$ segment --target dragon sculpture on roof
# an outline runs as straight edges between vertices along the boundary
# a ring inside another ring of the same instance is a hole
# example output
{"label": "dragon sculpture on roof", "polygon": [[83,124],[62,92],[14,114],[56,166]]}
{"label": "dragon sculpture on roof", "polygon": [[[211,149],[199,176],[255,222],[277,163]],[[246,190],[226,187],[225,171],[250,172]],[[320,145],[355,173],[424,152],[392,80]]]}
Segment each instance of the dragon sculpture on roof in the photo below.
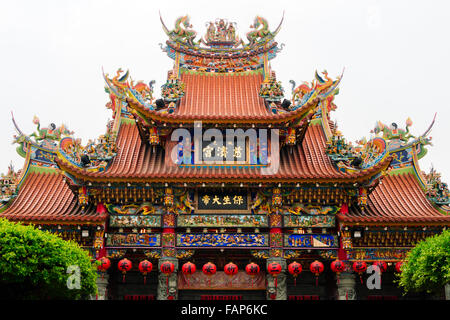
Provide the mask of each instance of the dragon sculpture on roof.
{"label": "dragon sculpture on roof", "polygon": [[206,35],[197,41],[194,40],[197,35],[197,33],[190,22],[190,17],[187,15],[180,17],[175,21],[174,29],[170,30],[166,27],[160,13],[160,19],[163,29],[172,41],[183,43],[191,47],[197,47],[201,44],[210,45],[218,41],[232,42],[234,47],[236,47],[242,44],[244,49],[248,49],[254,47],[255,45],[262,44],[274,38],[279,31],[284,18],[284,11],[283,13],[283,17],[278,27],[272,32],[270,31],[267,19],[259,16],[256,16],[253,22],[250,26],[252,30],[247,33],[246,36],[249,42],[246,45],[236,34],[235,23],[228,23],[223,19],[217,19],[216,23],[209,22]]}
{"label": "dragon sculpture on roof", "polygon": [[398,139],[407,143],[410,138],[416,138],[409,132],[409,128],[412,124],[412,121],[409,117],[406,121],[406,128],[404,129],[398,128],[398,125],[396,123],[392,123],[390,127],[386,125],[380,121],[377,122],[375,127],[373,131],[376,134],[382,133],[382,137],[387,140],[393,140]]}

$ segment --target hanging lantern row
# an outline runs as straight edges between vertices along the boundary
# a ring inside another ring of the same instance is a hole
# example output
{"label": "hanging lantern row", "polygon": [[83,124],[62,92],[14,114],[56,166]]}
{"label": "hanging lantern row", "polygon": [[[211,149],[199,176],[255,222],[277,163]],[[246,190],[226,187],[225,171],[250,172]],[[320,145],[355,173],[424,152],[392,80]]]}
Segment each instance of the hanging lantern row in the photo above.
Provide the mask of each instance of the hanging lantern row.
{"label": "hanging lantern row", "polygon": [[[278,262],[273,262],[267,265],[267,271],[274,277],[275,283],[277,289],[277,276],[282,272],[282,267]],[[322,262],[316,260],[310,264],[310,270],[316,277],[316,287],[318,284],[318,277],[324,270],[324,266]],[[297,277],[302,271],[302,265],[295,261],[288,265],[288,271],[294,278],[295,286]],[[353,271],[359,274],[362,285],[363,282],[362,275],[367,269],[367,264],[363,261],[355,261],[352,266]],[[124,258],[118,262],[118,269],[123,273],[123,282],[125,282],[125,276],[127,271],[131,270],[132,264],[130,260]],[[166,261],[161,264],[160,271],[167,276],[167,289],[169,276],[174,272],[175,267],[172,262]],[[146,275],[152,271],[153,267],[151,262],[144,260],[139,263],[139,270],[144,276],[144,285],[146,282]],[[331,270],[337,274],[337,281],[339,284],[339,274],[345,270],[345,263],[340,260],[336,260],[331,263]],[[188,286],[190,276],[196,272],[196,265],[190,262],[183,264],[181,271],[187,276]],[[260,268],[258,264],[251,262],[245,268],[245,272],[252,277],[252,288],[253,286],[253,277],[260,273]],[[209,262],[202,266],[202,271],[205,275],[210,276],[214,275],[217,269],[215,264]],[[107,271],[111,265],[110,259],[103,257],[97,260],[101,263],[96,268],[103,273]],[[231,262],[224,266],[224,272],[231,277],[238,273],[238,266]],[[373,262],[373,265],[378,267],[380,271],[380,275],[387,271],[387,264],[383,261]],[[395,271],[401,274],[403,261],[395,263]],[[211,283],[210,278],[208,283]]]}
{"label": "hanging lantern row", "polygon": [[[362,261],[355,261],[352,267],[355,272],[359,274],[361,280],[361,284],[363,284],[362,275],[367,270],[367,266],[366,262]],[[373,266],[377,266],[379,268],[380,276],[380,278],[382,274],[387,271],[387,266],[386,262],[382,261],[378,261],[373,263]],[[401,268],[403,264],[403,260],[395,264],[395,271],[398,273],[402,273]],[[381,282],[381,277],[380,280]]]}

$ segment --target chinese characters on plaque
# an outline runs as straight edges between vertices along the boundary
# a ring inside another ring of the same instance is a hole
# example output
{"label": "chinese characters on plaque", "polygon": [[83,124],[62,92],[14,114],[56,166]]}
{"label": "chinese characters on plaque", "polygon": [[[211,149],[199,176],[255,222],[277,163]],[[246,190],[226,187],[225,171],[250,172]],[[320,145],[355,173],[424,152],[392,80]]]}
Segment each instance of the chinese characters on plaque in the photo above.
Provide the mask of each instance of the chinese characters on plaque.
{"label": "chinese characters on plaque", "polygon": [[221,161],[240,161],[244,162],[247,160],[246,151],[246,143],[236,143],[234,144],[230,142],[222,144],[218,144],[215,142],[203,141],[202,150],[202,156],[203,160],[208,161],[220,160]]}
{"label": "chinese characters on plaque", "polygon": [[197,205],[198,203],[198,210],[244,210],[248,210],[248,195],[246,191],[228,192],[225,193],[221,191],[214,192],[212,189],[207,191],[199,191],[198,194]]}

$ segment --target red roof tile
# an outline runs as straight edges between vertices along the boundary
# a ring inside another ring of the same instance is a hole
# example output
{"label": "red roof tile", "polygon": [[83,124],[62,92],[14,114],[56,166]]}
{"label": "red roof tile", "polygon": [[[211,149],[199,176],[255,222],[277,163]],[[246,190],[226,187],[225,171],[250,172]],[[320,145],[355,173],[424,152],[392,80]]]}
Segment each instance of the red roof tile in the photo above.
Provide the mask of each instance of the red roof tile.
{"label": "red roof tile", "polygon": [[313,107],[317,103],[317,99],[292,112],[274,114],[266,107],[263,99],[259,97],[260,86],[263,81],[263,75],[259,73],[249,74],[242,73],[232,74],[202,73],[182,73],[181,78],[185,85],[185,95],[181,98],[179,106],[172,114],[163,114],[159,112],[147,109],[130,99],[126,100],[138,111],[149,117],[157,119],[161,121],[184,121],[186,122],[198,120],[205,122],[216,120],[223,122],[241,121],[250,122],[261,122],[274,120],[287,121],[297,117]]}
{"label": "red roof tile", "polygon": [[98,221],[102,221],[106,219],[106,215],[98,215],[93,205],[87,206],[84,211],[79,204],[77,197],[69,188],[67,184],[63,179],[63,175],[57,172],[46,172],[44,173],[30,172],[21,187],[18,196],[14,200],[10,207],[0,214],[0,216],[11,220],[32,221],[59,221],[63,222],[74,221],[87,221],[91,222]]}
{"label": "red roof tile", "polygon": [[251,180],[267,181],[271,179],[286,180],[307,180],[316,181],[321,179],[326,180],[334,179],[339,181],[352,180],[359,177],[365,177],[388,165],[387,161],[367,170],[352,174],[339,172],[325,153],[326,137],[320,124],[309,125],[302,143],[293,148],[292,153],[286,147],[281,151],[279,171],[273,175],[262,175],[259,168],[219,167],[184,167],[173,165],[163,150],[152,152],[152,147],[142,143],[136,124],[122,124],[117,139],[119,151],[109,168],[104,172],[88,172],[59,159],[55,159],[62,169],[79,176],[90,177],[100,181],[112,178],[121,179],[128,181],[154,180],[167,181],[172,178],[177,180],[184,179],[200,179],[205,180],[209,179],[234,180],[238,179],[242,181]]}
{"label": "red roof tile", "polygon": [[368,206],[364,212],[355,207],[351,207],[347,215],[337,214],[341,221],[353,223],[355,222],[370,223],[384,222],[389,223],[412,223],[429,222],[450,223],[450,215],[445,215],[439,212],[427,199],[413,173],[403,173],[405,174],[392,175],[386,176],[382,181],[368,197]]}
{"label": "red roof tile", "polygon": [[250,117],[255,118],[262,117],[266,118],[274,115],[266,107],[263,99],[258,94],[263,78],[263,74],[238,74],[234,75],[206,73],[195,74],[183,73],[181,78],[185,85],[186,92],[184,98],[180,100],[180,105],[175,114],[181,117],[186,117],[206,119],[224,118],[235,119]]}

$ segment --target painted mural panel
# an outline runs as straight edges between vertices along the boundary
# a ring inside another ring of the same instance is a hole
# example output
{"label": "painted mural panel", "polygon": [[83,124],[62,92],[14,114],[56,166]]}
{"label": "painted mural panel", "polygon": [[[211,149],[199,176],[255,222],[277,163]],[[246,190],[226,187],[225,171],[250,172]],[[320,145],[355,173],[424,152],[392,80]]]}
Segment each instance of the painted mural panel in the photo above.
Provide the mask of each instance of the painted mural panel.
{"label": "painted mural panel", "polygon": [[161,227],[161,216],[151,216],[129,215],[115,215],[117,216],[110,215],[110,227]]}
{"label": "painted mural panel", "polygon": [[160,234],[136,233],[116,233],[114,234],[110,234],[107,239],[107,246],[113,246],[111,247],[122,246],[136,246],[151,247],[160,245]]}
{"label": "painted mural panel", "polygon": [[324,206],[306,205],[302,203],[293,203],[293,204],[289,206],[284,206],[281,211],[285,214],[289,214],[298,215],[302,214],[311,215],[331,215],[335,214],[339,211],[339,207],[335,206]]}
{"label": "painted mural panel", "polygon": [[362,248],[360,249],[355,249],[347,250],[347,255],[349,260],[392,260],[396,261],[405,260],[406,256],[410,249],[400,248]]}
{"label": "painted mural panel", "polygon": [[110,204],[106,204],[109,213],[113,215],[138,215],[159,214],[163,214],[165,209],[161,206],[153,206],[150,202],[146,202],[139,205],[134,204],[122,205]]}
{"label": "painted mural panel", "polygon": [[269,238],[267,234],[246,234],[204,233],[199,234],[177,234],[177,246],[186,247],[264,247],[268,246],[268,240]]}
{"label": "painted mural panel", "polygon": [[288,216],[284,216],[284,227],[319,227],[323,228],[330,227],[335,227],[335,219],[334,215],[311,216],[301,215],[290,215]]}
{"label": "painted mural panel", "polygon": [[404,165],[412,162],[412,149],[410,148],[407,149],[398,151],[399,152],[391,153],[391,155],[393,158],[391,164],[394,168],[401,167]]}
{"label": "painted mural panel", "polygon": [[220,227],[268,227],[268,219],[266,215],[221,215],[201,214],[198,215],[179,215],[177,218],[177,225],[183,227],[190,227],[194,226],[199,227],[213,227],[211,226]]}
{"label": "painted mural panel", "polygon": [[285,246],[294,247],[316,248],[334,247],[338,247],[338,240],[337,236],[333,235],[321,234],[292,234],[290,235],[285,235]]}

